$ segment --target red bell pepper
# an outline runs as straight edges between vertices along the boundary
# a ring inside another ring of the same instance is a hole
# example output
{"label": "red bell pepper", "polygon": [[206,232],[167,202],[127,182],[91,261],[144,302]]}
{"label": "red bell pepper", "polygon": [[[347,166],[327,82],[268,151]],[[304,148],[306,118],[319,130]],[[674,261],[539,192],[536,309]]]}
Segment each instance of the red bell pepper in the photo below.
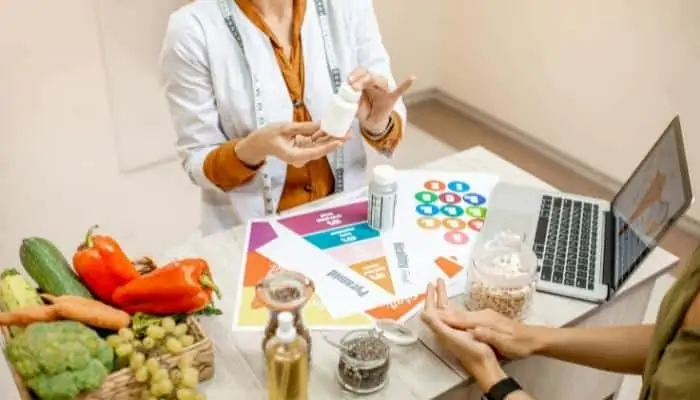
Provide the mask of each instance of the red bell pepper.
{"label": "red bell pepper", "polygon": [[106,236],[97,236],[93,234],[97,226],[93,226],[88,231],[84,240],[73,257],[73,265],[76,272],[83,282],[94,295],[103,302],[111,304],[114,291],[119,287],[132,281],[140,276],[137,270],[118,244],[113,238]]}
{"label": "red bell pepper", "polygon": [[112,300],[115,305],[131,314],[138,312],[156,315],[167,315],[193,313],[207,307],[212,302],[212,294],[216,293],[220,297],[219,291],[212,279],[208,264],[204,259],[185,259],[173,262],[146,274],[117,289],[114,293]]}

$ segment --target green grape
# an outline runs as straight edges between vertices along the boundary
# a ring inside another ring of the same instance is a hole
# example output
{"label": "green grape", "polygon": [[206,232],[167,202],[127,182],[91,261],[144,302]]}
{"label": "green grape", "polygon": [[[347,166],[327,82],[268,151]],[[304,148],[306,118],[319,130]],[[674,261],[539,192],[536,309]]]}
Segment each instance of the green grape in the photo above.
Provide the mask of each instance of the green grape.
{"label": "green grape", "polygon": [[134,376],[136,381],[140,383],[144,383],[148,380],[149,376],[149,372],[146,366],[141,366],[134,372]]}
{"label": "green grape", "polygon": [[140,395],[140,399],[143,400],[150,400],[154,397],[152,397],[149,389],[143,389]]}
{"label": "green grape", "polygon": [[172,354],[178,354],[182,352],[183,350],[183,346],[181,342],[175,338],[170,338],[169,337],[165,343],[165,346],[167,351]]}
{"label": "green grape", "polygon": [[121,337],[118,335],[111,335],[107,337],[107,342],[111,348],[115,348],[123,342]]}
{"label": "green grape", "polygon": [[193,368],[188,368],[182,371],[182,379],[181,386],[187,388],[195,389],[199,383],[199,371]]}
{"label": "green grape", "polygon": [[146,360],[145,366],[146,366],[149,372],[152,376],[157,372],[160,370],[160,366],[159,362],[155,359],[150,359]]}
{"label": "green grape", "polygon": [[171,317],[166,317],[162,320],[161,324],[164,329],[167,333],[173,333],[176,327],[176,323],[175,320]]}
{"label": "green grape", "polygon": [[179,386],[182,380],[182,375],[181,371],[177,368],[175,368],[170,371],[170,379],[173,383],[175,386]]}
{"label": "green grape", "polygon": [[156,341],[151,337],[145,337],[142,342],[143,348],[147,350],[149,350],[153,349],[156,345]]}
{"label": "green grape", "polygon": [[134,339],[135,335],[133,331],[127,328],[121,328],[118,333],[119,336],[125,341],[130,341]]}
{"label": "green grape", "polygon": [[127,343],[123,343],[118,346],[115,350],[117,357],[121,358],[125,358],[129,356],[130,356],[133,351],[133,347],[131,344]]}
{"label": "green grape", "polygon": [[173,332],[176,337],[181,337],[187,334],[188,330],[188,326],[186,324],[182,323],[176,326]]}
{"label": "green grape", "polygon": [[154,325],[150,325],[146,330],[146,335],[156,340],[160,340],[164,338],[166,333],[164,328],[160,326]]}
{"label": "green grape", "polygon": [[195,400],[196,398],[196,394],[192,389],[184,388],[178,388],[176,392],[176,396],[177,400]]}
{"label": "green grape", "polygon": [[131,356],[130,363],[130,369],[135,370],[143,366],[145,362],[145,355],[142,353],[138,352],[134,352]]}
{"label": "green grape", "polygon": [[174,388],[174,386],[172,382],[168,379],[163,379],[165,380],[158,381],[156,385],[158,393],[161,395],[159,396],[165,396],[171,394]]}
{"label": "green grape", "polygon": [[184,347],[188,347],[195,343],[194,342],[194,337],[191,335],[185,335],[180,338],[180,340],[181,342]]}
{"label": "green grape", "polygon": [[167,371],[166,370],[161,368],[157,372],[153,374],[152,380],[153,384],[164,380],[169,380],[169,376]]}
{"label": "green grape", "polygon": [[181,371],[191,367],[194,361],[194,357],[189,354],[185,354],[181,356],[181,357],[178,361],[178,367]]}

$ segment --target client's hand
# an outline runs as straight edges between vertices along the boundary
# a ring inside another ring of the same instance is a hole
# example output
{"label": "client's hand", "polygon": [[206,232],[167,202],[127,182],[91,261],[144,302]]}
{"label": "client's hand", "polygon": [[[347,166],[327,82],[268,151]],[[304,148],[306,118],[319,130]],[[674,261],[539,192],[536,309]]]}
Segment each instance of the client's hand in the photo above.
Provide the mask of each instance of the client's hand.
{"label": "client's hand", "polygon": [[[253,132],[238,143],[235,149],[237,155],[241,161],[249,165],[254,166],[261,164],[267,156],[274,156],[289,164],[299,167],[304,165],[310,161],[321,158],[335,151],[343,144],[343,140],[328,140],[319,133],[320,124],[316,122],[303,122],[299,123],[271,123]],[[304,141],[303,145],[298,145],[300,141]]]}
{"label": "client's hand", "polygon": [[492,310],[485,310],[473,312],[451,308],[438,310],[438,315],[445,324],[458,329],[470,330],[476,339],[490,345],[501,355],[510,359],[517,359],[526,357],[534,354],[538,347],[538,341],[532,327],[523,324],[508,318]]}
{"label": "client's hand", "polygon": [[440,344],[457,358],[468,373],[474,377],[483,389],[487,390],[506,376],[500,365],[494,352],[489,345],[475,340],[472,332],[450,326],[440,316],[450,312],[451,308],[448,303],[444,281],[440,278],[437,285],[437,291],[433,284],[428,285],[424,309],[421,315],[421,319],[432,331]]}

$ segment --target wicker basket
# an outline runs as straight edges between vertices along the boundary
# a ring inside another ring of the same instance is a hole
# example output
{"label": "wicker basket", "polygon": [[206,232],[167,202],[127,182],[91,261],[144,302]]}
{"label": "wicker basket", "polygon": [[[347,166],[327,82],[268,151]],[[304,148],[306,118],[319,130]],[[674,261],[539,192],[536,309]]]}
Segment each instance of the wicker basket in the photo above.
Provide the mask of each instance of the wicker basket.
{"label": "wicker basket", "polygon": [[[181,355],[190,354],[193,358],[193,367],[199,369],[200,381],[210,380],[214,374],[214,362],[213,345],[195,318],[189,318],[187,322],[195,339],[194,344],[184,349],[183,353],[177,356],[169,355],[159,356],[158,360],[169,369],[175,367]],[[139,399],[144,386],[136,381],[131,371],[127,367],[109,375],[100,389],[94,392],[79,396],[78,400],[128,400]],[[22,400],[34,400],[34,398],[12,366],[10,367]],[[5,327],[0,327],[6,340],[10,340],[10,331]]]}

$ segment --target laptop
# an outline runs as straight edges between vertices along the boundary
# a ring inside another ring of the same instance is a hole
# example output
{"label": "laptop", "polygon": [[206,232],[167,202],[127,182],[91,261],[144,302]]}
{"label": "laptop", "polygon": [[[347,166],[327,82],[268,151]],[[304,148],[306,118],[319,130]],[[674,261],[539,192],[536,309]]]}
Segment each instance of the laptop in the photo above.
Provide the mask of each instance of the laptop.
{"label": "laptop", "polygon": [[607,301],[657,245],[664,235],[688,209],[694,201],[679,117],[675,117],[611,202],[573,194],[543,191],[536,188],[505,183],[497,184],[489,199],[488,214],[482,229],[481,240],[486,240],[505,230],[522,235],[526,245],[532,247],[540,262],[538,291],[599,303]]}

